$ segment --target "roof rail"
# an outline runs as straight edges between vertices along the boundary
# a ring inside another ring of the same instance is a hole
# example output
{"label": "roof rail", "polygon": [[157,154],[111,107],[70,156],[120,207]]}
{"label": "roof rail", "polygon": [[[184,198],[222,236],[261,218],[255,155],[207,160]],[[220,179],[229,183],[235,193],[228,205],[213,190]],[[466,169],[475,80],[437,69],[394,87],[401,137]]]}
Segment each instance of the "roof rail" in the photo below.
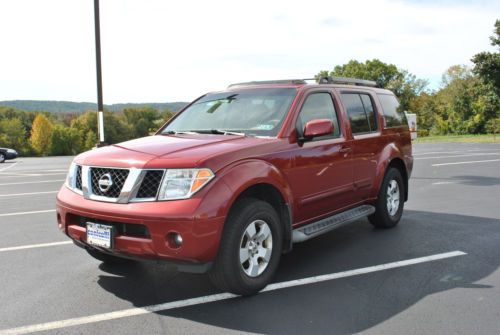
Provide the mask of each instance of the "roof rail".
{"label": "roof rail", "polygon": [[307,81],[316,81],[320,84],[343,84],[359,86],[378,87],[377,83],[374,81],[372,81],[361,79],[343,77],[339,77],[325,76],[327,77],[322,77],[318,80],[314,78],[298,79],[277,80],[259,81],[254,81],[231,84],[227,88],[233,88],[241,86],[264,85],[268,84],[301,85],[307,84]]}
{"label": "roof rail", "polygon": [[283,84],[296,85],[307,84],[306,80],[315,80],[313,79],[290,79],[286,80],[279,80],[259,81],[254,81],[238,83],[232,84],[227,87],[229,88],[233,88],[239,86],[261,85],[272,84]]}
{"label": "roof rail", "polygon": [[368,80],[352,78],[342,77],[336,77],[329,76],[325,77],[321,77],[319,80],[319,84],[346,84],[350,85],[363,86],[376,87],[378,86],[376,82]]}

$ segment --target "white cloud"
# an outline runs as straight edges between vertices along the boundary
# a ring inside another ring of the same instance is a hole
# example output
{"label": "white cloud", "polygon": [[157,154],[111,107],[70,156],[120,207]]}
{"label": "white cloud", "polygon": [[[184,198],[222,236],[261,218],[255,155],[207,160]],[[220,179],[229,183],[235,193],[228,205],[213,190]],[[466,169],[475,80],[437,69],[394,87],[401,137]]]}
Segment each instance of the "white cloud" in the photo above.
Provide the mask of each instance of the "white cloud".
{"label": "white cloud", "polygon": [[[466,63],[476,53],[489,48],[489,40],[500,5],[495,2],[427,2],[383,0],[373,1],[261,1],[243,2],[223,0],[205,1],[101,0],[104,99],[106,103],[127,102],[190,100],[207,91],[222,89],[232,82],[312,76],[320,70],[355,59],[362,60],[377,58],[407,69],[419,77],[436,81],[449,65]],[[0,99],[50,99],[84,101],[95,101],[95,63],[93,27],[93,5],[91,0],[55,1],[18,0],[0,2],[0,42],[2,46],[0,57]]]}

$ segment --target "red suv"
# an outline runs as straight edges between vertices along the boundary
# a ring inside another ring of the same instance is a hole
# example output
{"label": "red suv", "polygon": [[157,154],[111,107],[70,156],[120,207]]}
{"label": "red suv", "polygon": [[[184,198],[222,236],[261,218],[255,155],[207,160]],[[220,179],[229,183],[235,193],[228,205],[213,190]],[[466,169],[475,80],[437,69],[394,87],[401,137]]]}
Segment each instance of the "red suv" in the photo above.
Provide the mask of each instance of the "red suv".
{"label": "red suv", "polygon": [[232,85],[225,91],[206,94],[191,103],[163,126],[155,135],[93,150],[77,156],[71,165],[66,182],[57,196],[57,216],[59,228],[92,256],[104,262],[115,263],[130,260],[165,261],[176,265],[179,271],[203,273],[208,272],[213,283],[221,289],[243,295],[253,294],[264,288],[271,280],[277,269],[281,254],[291,251],[293,243],[304,241],[355,220],[365,217],[376,227],[389,228],[399,223],[408,194],[408,182],[413,164],[410,134],[404,113],[399,110],[397,98],[388,90],[376,88],[373,82],[353,79],[327,77],[315,85],[303,80],[252,82]]}

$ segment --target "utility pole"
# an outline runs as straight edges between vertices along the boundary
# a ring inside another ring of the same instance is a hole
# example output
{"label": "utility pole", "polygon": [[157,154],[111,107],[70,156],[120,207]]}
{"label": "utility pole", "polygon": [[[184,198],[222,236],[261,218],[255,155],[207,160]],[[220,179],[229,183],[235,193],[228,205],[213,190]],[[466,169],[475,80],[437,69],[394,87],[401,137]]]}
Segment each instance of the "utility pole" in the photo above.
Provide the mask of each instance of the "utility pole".
{"label": "utility pole", "polygon": [[96,56],[96,65],[97,87],[97,95],[98,101],[97,105],[98,109],[97,113],[99,140],[97,147],[105,146],[104,128],[103,107],[102,81],[101,58],[100,35],[100,28],[99,5],[99,0],[94,0],[94,10],[95,32]]}

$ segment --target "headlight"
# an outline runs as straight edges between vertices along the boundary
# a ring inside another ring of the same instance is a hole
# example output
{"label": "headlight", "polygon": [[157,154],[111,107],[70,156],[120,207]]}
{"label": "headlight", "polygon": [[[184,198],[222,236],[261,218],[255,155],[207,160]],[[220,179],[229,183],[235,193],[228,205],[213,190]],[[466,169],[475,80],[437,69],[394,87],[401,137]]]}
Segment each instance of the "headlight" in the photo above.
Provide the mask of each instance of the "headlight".
{"label": "headlight", "polygon": [[66,180],[65,184],[68,188],[73,189],[75,186],[76,168],[76,163],[74,162],[72,162],[69,169]]}
{"label": "headlight", "polygon": [[16,154],[18,153],[14,150],[12,149],[11,149],[7,149],[7,153]]}
{"label": "headlight", "polygon": [[166,173],[159,191],[158,200],[163,200],[186,199],[190,197],[208,183],[214,176],[213,172],[209,169],[167,169]]}

